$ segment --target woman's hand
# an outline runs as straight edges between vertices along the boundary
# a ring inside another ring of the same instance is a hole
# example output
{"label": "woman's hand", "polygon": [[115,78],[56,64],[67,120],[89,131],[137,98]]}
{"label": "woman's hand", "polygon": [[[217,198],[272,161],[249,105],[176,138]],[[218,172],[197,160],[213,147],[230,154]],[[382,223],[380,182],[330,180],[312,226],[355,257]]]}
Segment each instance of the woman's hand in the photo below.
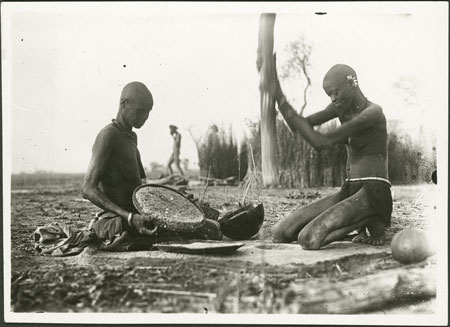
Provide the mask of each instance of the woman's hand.
{"label": "woman's hand", "polygon": [[145,235],[153,235],[157,230],[157,226],[155,225],[150,217],[141,215],[137,213],[133,213],[131,218],[129,222],[140,234]]}

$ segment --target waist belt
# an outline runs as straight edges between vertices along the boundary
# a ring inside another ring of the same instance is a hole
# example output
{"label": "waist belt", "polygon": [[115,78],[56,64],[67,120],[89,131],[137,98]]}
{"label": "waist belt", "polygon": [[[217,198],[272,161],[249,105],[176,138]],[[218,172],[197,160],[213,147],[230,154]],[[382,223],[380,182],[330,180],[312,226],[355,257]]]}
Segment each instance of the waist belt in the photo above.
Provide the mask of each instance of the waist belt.
{"label": "waist belt", "polygon": [[392,186],[391,182],[388,180],[383,178],[377,177],[364,177],[360,178],[354,178],[346,179],[346,182],[352,182],[369,181],[381,181],[386,183],[390,186]]}

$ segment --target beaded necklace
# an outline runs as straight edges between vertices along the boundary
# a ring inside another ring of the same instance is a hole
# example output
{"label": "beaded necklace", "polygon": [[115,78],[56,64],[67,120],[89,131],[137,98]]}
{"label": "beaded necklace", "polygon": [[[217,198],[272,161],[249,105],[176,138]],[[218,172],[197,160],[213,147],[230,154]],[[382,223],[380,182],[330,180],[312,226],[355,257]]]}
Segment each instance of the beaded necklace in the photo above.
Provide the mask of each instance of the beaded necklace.
{"label": "beaded necklace", "polygon": [[112,122],[114,125],[116,127],[123,133],[127,136],[134,140],[135,140],[135,136],[133,132],[131,131],[126,131],[120,124],[117,120],[113,118],[112,121]]}
{"label": "beaded necklace", "polygon": [[[368,103],[368,100],[365,96],[364,100],[365,98],[364,106],[363,104],[362,108],[366,108]],[[361,108],[360,106],[356,106],[356,111],[358,112]]]}

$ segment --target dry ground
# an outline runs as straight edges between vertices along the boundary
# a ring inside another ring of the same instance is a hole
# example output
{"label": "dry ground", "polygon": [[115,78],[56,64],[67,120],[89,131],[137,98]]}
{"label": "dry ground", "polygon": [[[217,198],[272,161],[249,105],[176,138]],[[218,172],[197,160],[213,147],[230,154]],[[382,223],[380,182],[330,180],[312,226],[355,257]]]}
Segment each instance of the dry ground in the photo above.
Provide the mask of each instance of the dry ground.
{"label": "dry ground", "polygon": [[[71,179],[48,182],[34,181],[24,184],[13,183],[11,198],[11,309],[16,312],[215,312],[229,313],[234,312],[269,313],[289,312],[289,286],[317,279],[320,283],[333,283],[402,266],[388,254],[346,257],[336,261],[321,262],[314,265],[294,265],[284,267],[228,261],[225,267],[220,260],[201,256],[184,260],[163,259],[154,261],[151,265],[130,264],[124,265],[81,265],[74,258],[68,257],[63,258],[42,256],[35,253],[32,238],[33,230],[57,220],[78,228],[85,228],[97,209],[94,205],[82,199],[80,194],[81,180]],[[395,198],[392,225],[388,232],[388,240],[392,239],[394,233],[408,226],[415,226],[426,229],[430,224],[434,224],[435,215],[430,215],[433,209],[426,195],[436,191],[435,185],[394,186]],[[290,189],[268,189],[261,192],[259,199],[265,206],[265,223],[256,238],[269,241],[271,226],[290,211],[336,190],[332,188],[302,190]],[[229,210],[236,205],[236,199],[242,197],[242,188],[215,186],[206,190],[205,200],[222,212]],[[425,310],[419,298],[413,303],[408,303],[411,312],[421,312]],[[372,308],[363,312],[394,309],[403,303],[387,303],[386,307]],[[203,187],[193,187],[193,194],[203,197]],[[168,290],[169,294],[150,292],[151,289]]]}

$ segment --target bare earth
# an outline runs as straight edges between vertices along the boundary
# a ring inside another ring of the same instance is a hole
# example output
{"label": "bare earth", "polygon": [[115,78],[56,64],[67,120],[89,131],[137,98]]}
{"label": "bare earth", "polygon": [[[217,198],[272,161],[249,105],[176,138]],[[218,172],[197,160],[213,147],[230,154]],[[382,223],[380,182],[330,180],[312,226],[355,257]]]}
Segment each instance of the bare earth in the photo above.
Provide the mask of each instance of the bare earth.
{"label": "bare earth", "polygon": [[[289,212],[337,189],[327,188],[302,190],[290,189],[268,189],[261,192],[259,199],[264,203],[265,221],[259,233],[231,256],[175,254],[156,251],[109,254],[100,253],[92,246],[78,256],[62,258],[38,255],[34,250],[32,236],[36,228],[58,220],[77,228],[85,228],[98,209],[80,197],[81,181],[13,186],[11,198],[11,307],[14,312],[123,312],[204,313],[209,312],[238,313],[432,313],[434,297],[425,291],[416,296],[371,302],[366,305],[330,308],[325,300],[311,293],[318,305],[312,306],[304,301],[306,291],[317,290],[316,294],[330,296],[333,285],[351,285],[351,281],[387,280],[389,276],[406,270],[420,273],[424,268],[432,271],[436,263],[433,257],[421,263],[404,266],[393,259],[388,245],[378,248],[360,245],[356,246],[347,241],[330,245],[341,252],[337,255],[326,255],[330,250],[304,251],[296,244],[275,246],[270,241],[271,226]],[[426,229],[435,224],[436,215],[432,198],[436,190],[435,185],[395,186],[393,221],[387,235],[389,243],[395,233],[408,226]],[[243,189],[235,187],[209,186],[203,199],[223,213],[236,207],[236,198],[242,198]],[[195,195],[203,197],[203,186],[190,187]]]}

